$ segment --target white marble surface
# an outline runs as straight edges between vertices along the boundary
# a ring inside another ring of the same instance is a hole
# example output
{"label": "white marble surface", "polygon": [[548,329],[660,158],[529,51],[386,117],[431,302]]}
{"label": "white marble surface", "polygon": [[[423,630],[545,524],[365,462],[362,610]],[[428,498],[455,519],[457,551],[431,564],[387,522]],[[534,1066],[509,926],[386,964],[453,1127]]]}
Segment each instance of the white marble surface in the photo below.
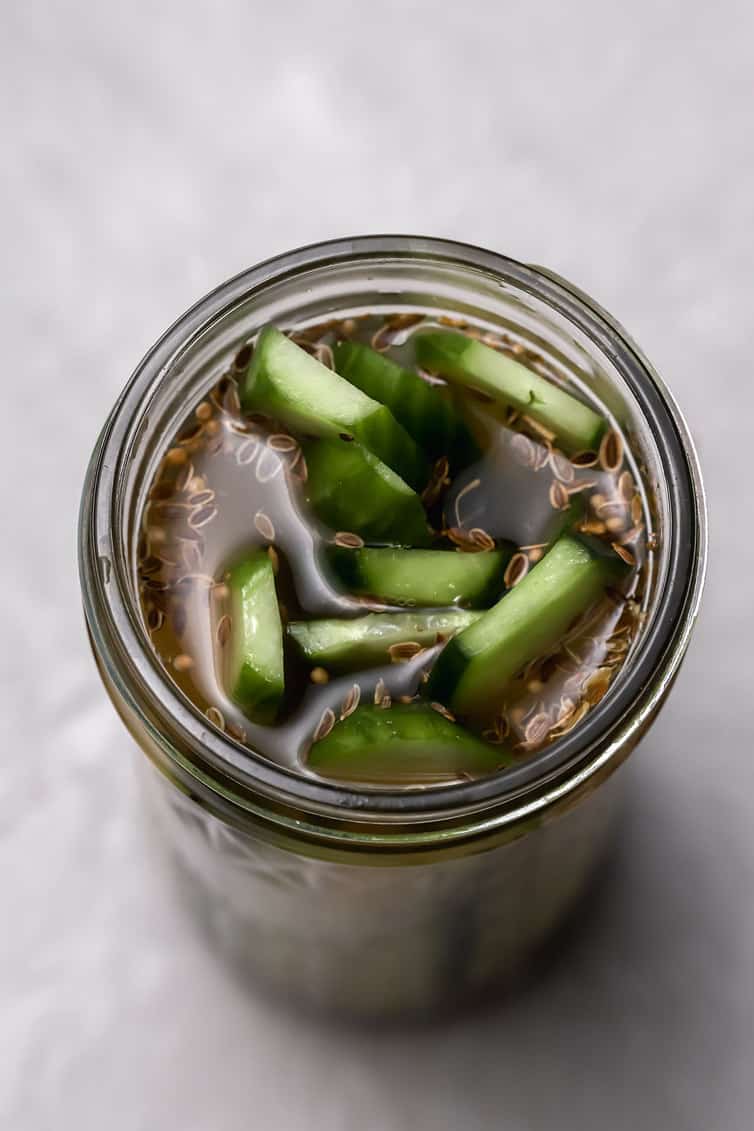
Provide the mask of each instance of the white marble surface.
{"label": "white marble surface", "polygon": [[[754,297],[754,11],[749,3],[474,3],[443,8],[427,3],[168,2],[115,4],[26,0],[3,6],[1,25],[2,463],[6,492],[0,597],[0,868],[0,1126],[9,1131],[220,1131],[273,1126],[284,1131],[421,1131],[425,1128],[747,1131],[754,1106],[754,783],[750,684],[754,554],[748,467],[754,392],[751,358]],[[381,1037],[340,1033],[303,1024],[243,996],[193,939],[149,862],[138,821],[128,741],[101,690],[84,640],[75,569],[75,510],[85,463],[102,420],[136,360],[167,323],[197,296],[252,261],[317,238],[383,229],[465,238],[555,268],[596,296],[628,326],[669,380],[697,435],[711,499],[713,556],[704,617],[671,703],[634,760],[632,809],[608,891],[577,938],[535,987],[497,1013],[438,1030]]]}

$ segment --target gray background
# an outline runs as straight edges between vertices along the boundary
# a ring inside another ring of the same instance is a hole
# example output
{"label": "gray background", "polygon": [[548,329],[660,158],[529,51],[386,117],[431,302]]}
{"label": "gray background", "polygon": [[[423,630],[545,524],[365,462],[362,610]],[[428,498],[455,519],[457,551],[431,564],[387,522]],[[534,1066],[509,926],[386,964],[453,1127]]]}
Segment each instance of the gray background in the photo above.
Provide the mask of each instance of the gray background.
{"label": "gray background", "polygon": [[[754,230],[754,18],[751,3],[516,4],[337,3],[56,3],[3,3],[0,24],[2,252],[2,466],[6,487],[0,597],[2,759],[0,763],[0,1126],[12,1131],[70,1128],[79,1131],[228,1131],[252,1127],[378,1131],[432,1128],[746,1130],[754,1108],[753,845],[750,654],[754,544],[749,534]],[[675,390],[698,441],[712,508],[712,565],[702,622],[671,703],[632,763],[631,809],[606,890],[577,936],[535,985],[497,1012],[436,1030],[378,1036],[319,1029],[245,997],[195,940],[153,870],[139,824],[128,740],[100,689],[84,638],[75,571],[75,510],[85,464],[101,423],[134,364],[167,323],[216,282],[268,255],[320,238],[386,229],[457,237],[553,267],[597,297],[629,327]]]}

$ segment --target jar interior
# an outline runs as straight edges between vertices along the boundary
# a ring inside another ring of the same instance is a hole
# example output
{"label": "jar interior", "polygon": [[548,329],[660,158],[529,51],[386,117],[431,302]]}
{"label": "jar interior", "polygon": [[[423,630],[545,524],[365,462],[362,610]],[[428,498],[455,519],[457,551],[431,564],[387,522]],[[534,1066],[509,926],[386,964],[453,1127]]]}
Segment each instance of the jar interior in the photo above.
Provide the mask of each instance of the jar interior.
{"label": "jar interior", "polygon": [[[237,296],[184,340],[154,375],[151,385],[145,389],[124,443],[118,470],[113,557],[127,601],[132,625],[160,682],[166,683],[140,615],[136,567],[141,515],[152,478],[178,425],[221,377],[240,345],[268,322],[286,328],[304,328],[327,319],[401,313],[460,317],[483,330],[507,333],[540,356],[550,375],[591,403],[629,438],[630,450],[628,465],[641,490],[648,531],[657,547],[649,556],[642,574],[642,628],[636,635],[631,654],[607,694],[605,704],[617,696],[622,683],[641,658],[645,640],[651,633],[669,576],[673,535],[673,518],[667,470],[634,373],[610,347],[609,334],[600,338],[571,316],[571,312],[541,293],[541,281],[516,276],[515,265],[508,276],[436,256],[365,255],[294,267]],[[266,760],[225,737],[223,754],[236,768],[246,771],[252,759]],[[551,764],[559,743],[545,751]],[[533,755],[530,773],[541,756]],[[207,726],[198,711],[197,723]],[[182,704],[191,714],[191,703]]]}

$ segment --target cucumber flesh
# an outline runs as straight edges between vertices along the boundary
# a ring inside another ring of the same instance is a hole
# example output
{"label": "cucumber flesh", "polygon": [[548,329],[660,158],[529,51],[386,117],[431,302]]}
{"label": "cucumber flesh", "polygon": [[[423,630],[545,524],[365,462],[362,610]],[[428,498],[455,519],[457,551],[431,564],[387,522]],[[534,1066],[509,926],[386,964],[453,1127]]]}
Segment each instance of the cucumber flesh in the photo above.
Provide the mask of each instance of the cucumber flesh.
{"label": "cucumber flesh", "polygon": [[244,411],[260,411],[268,414],[299,434],[335,438],[343,434],[354,437],[415,488],[422,490],[429,476],[426,458],[415,442],[386,406],[373,399],[313,357],[273,326],[267,326],[260,332],[250,363],[240,383],[240,399]]}
{"label": "cucumber flesh", "polygon": [[492,772],[511,760],[501,747],[493,747],[475,737],[425,703],[413,703],[385,708],[370,706],[360,707],[344,720],[338,723],[326,737],[313,745],[308,756],[308,767],[323,776],[342,780],[380,783],[417,784],[436,782],[455,778],[461,774],[481,775]]}
{"label": "cucumber flesh", "polygon": [[493,396],[534,419],[555,433],[561,445],[571,451],[596,450],[607,427],[606,421],[585,404],[550,381],[533,372],[520,363],[486,345],[459,332],[446,330],[424,330],[413,335],[417,361],[424,368]]}
{"label": "cucumber flesh", "polygon": [[374,548],[368,547],[354,550],[336,547],[329,555],[335,570],[348,591],[372,596],[396,605],[435,607],[456,605],[485,607],[496,599],[504,588],[503,574],[514,549],[513,545],[507,544],[496,549],[477,553],[463,553],[452,550]]}
{"label": "cucumber flesh", "polygon": [[305,622],[292,622],[287,627],[287,634],[308,664],[325,667],[330,672],[340,672],[388,663],[390,659],[389,649],[394,645],[415,642],[423,648],[433,646],[444,638],[448,638],[467,627],[483,614],[468,610],[454,609],[424,612],[390,613],[372,613],[353,619],[324,619]]}
{"label": "cucumber flesh", "polygon": [[588,608],[601,594],[606,586],[616,581],[628,571],[625,563],[604,544],[582,536],[565,534],[522,580],[476,622],[451,640],[434,665],[427,688],[427,694],[460,715],[491,715],[501,700],[507,683],[527,664],[555,647],[574,619]]}
{"label": "cucumber flesh", "polygon": [[363,344],[349,341],[335,343],[333,350],[336,369],[343,376],[369,396],[387,405],[394,416],[432,458],[447,456],[451,466],[462,466],[478,458],[479,452],[470,432],[453,405],[441,392],[415,373],[399,365],[391,359]]}
{"label": "cucumber flesh", "polygon": [[302,445],[307,465],[306,498],[321,520],[334,530],[356,533],[366,541],[411,546],[427,546],[432,539],[421,499],[401,478],[371,452],[357,443],[338,440],[310,440]]}
{"label": "cucumber flesh", "polygon": [[230,696],[255,723],[269,724],[275,720],[284,691],[283,636],[275,588],[274,572],[269,556],[263,551],[256,551],[229,570],[227,582],[230,593],[231,634],[224,651],[224,682]]}

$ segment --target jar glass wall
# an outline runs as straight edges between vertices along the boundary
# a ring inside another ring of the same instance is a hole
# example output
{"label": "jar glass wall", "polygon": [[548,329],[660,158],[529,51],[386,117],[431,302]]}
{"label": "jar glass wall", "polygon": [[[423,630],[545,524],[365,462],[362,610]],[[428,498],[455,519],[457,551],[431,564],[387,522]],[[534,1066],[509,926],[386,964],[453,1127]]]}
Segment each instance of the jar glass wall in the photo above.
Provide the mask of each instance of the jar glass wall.
{"label": "jar glass wall", "polygon": [[[218,944],[238,962],[296,997],[335,1008],[381,1013],[430,1008],[469,996],[516,970],[574,903],[600,856],[618,793],[614,774],[660,707],[684,653],[700,599],[706,551],[703,493],[693,449],[681,417],[657,375],[619,326],[585,296],[549,273],[464,245],[406,237],[368,237],[306,248],[253,268],[207,296],[173,326],[140,364],[102,433],[89,469],[81,516],[81,573],[87,624],[104,683],[142,752],[146,791],[183,888]],[[631,441],[657,546],[643,593],[644,623],[632,653],[609,693],[575,730],[527,761],[483,780],[422,790],[360,789],[301,777],[215,731],[165,675],[141,621],[136,580],[139,517],[150,481],[176,425],[219,377],[241,342],[267,322],[290,326],[361,314],[400,311],[460,316],[492,330],[512,332],[557,372],[612,414]]]}

